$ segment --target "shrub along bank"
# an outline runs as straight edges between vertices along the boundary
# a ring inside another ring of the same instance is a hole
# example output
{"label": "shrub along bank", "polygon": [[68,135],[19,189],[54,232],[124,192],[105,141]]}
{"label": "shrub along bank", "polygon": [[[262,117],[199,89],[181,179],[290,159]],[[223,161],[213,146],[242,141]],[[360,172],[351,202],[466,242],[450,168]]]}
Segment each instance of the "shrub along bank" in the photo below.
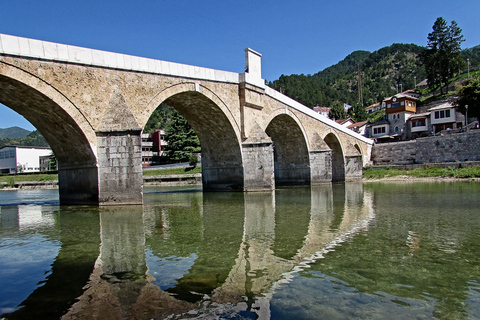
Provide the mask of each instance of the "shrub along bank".
{"label": "shrub along bank", "polygon": [[424,166],[426,167],[411,169],[383,168],[376,168],[372,167],[363,169],[363,179],[380,179],[403,176],[414,178],[431,178],[435,177],[454,178],[462,179],[467,178],[480,178],[480,166],[466,167],[457,168],[449,167],[446,168],[430,166]]}

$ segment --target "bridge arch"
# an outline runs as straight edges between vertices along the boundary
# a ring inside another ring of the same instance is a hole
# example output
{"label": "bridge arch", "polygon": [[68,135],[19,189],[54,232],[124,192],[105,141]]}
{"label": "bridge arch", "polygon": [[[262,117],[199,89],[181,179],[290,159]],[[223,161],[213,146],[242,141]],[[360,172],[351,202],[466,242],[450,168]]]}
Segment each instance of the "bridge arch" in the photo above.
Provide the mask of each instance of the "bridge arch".
{"label": "bridge arch", "polygon": [[345,158],[343,149],[341,142],[338,138],[334,133],[330,133],[325,136],[324,141],[332,151],[331,161],[332,171],[332,181],[334,182],[345,181]]}
{"label": "bridge arch", "polygon": [[202,180],[204,190],[243,190],[244,185],[242,156],[239,136],[239,128],[229,111],[225,108],[225,104],[209,90],[193,83],[184,83],[169,88],[163,91],[152,100],[149,107],[152,111],[162,102],[172,107],[182,114],[195,131],[199,138],[202,150]]}
{"label": "bridge arch", "polygon": [[302,127],[296,119],[290,115],[285,113],[281,113],[274,116],[268,124],[265,131],[268,136],[272,139],[274,148],[274,165],[275,185],[309,185],[311,180],[310,174],[309,159],[309,153],[307,141],[305,133]]}
{"label": "bridge arch", "polygon": [[16,67],[0,61],[0,102],[23,116],[45,137],[57,159],[58,163],[59,188],[60,200],[62,204],[91,203],[98,203],[98,179],[96,149],[96,139],[95,132],[90,124],[74,104],[51,85],[37,77]]}

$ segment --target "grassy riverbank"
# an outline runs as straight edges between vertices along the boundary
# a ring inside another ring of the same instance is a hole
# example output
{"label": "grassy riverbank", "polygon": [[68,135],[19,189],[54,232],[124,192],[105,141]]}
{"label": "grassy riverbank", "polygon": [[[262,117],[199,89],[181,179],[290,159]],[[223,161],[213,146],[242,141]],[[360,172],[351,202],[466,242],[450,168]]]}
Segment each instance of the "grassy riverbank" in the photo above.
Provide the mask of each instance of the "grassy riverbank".
{"label": "grassy riverbank", "polygon": [[375,168],[367,168],[363,170],[363,179],[380,179],[404,176],[412,178],[455,178],[459,179],[472,178],[480,178],[480,166],[461,168],[450,168],[428,167],[413,169],[406,169],[384,168],[379,169]]}
{"label": "grassy riverbank", "polygon": [[[58,174],[50,174],[40,173],[38,174],[28,174],[8,175],[0,176],[0,184],[12,187],[17,183],[21,182],[40,181],[38,182],[54,181],[58,180]],[[193,169],[187,168],[177,168],[163,169],[143,171],[143,176],[158,176],[169,175],[188,174],[192,174],[201,173],[201,167],[197,167]]]}
{"label": "grassy riverbank", "polygon": [[[465,168],[450,168],[428,167],[413,169],[379,168],[370,167],[363,170],[363,180],[369,180],[386,179],[398,177],[419,178],[450,178],[457,179],[480,178],[480,166],[469,167]],[[18,174],[20,175],[0,176],[0,185],[12,187],[20,182],[28,182],[32,181],[45,182],[58,180],[57,174],[30,174],[26,175]],[[201,167],[197,167],[193,169],[185,168],[179,168],[161,169],[144,171],[143,176],[162,176],[171,175],[194,174],[201,173]]]}
{"label": "grassy riverbank", "polygon": [[201,173],[201,167],[196,167],[192,169],[190,168],[177,168],[163,169],[149,170],[145,170],[143,173],[144,176],[167,175],[180,174],[192,174]]}

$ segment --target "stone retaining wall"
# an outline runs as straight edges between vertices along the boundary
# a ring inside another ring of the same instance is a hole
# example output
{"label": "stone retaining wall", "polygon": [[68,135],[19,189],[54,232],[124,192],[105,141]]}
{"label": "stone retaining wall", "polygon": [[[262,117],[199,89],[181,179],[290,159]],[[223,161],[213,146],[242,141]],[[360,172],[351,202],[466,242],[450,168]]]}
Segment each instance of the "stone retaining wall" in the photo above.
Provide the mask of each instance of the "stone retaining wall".
{"label": "stone retaining wall", "polygon": [[474,130],[468,132],[431,137],[419,138],[412,141],[408,141],[391,143],[375,144],[372,150],[372,161],[374,165],[393,165],[430,163],[476,161],[480,161],[480,130]]}

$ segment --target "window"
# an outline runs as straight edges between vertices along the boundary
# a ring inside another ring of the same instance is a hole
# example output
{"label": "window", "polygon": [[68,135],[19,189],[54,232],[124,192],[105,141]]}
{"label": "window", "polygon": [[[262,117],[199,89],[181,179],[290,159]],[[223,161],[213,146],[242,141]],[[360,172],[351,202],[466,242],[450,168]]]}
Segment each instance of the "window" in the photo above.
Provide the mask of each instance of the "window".
{"label": "window", "polygon": [[400,103],[401,106],[404,106],[405,104],[404,100],[403,102],[402,100]]}
{"label": "window", "polygon": [[396,117],[395,113],[393,116],[393,119],[397,118]]}
{"label": "window", "polygon": [[374,128],[374,134],[386,133],[384,132],[386,132],[385,127],[380,127],[378,128]]}
{"label": "window", "polygon": [[425,126],[424,120],[417,120],[413,122],[412,123],[412,127],[416,127]]}
{"label": "window", "polygon": [[401,105],[399,104],[401,103],[397,102],[392,104],[392,108],[398,107]]}
{"label": "window", "polygon": [[387,108],[391,108],[391,104],[387,104]]}
{"label": "window", "polygon": [[448,118],[451,116],[451,110],[448,109],[448,110],[435,111],[435,119]]}
{"label": "window", "polygon": [[395,132],[398,132],[399,131],[399,127],[397,125],[395,128]]}

